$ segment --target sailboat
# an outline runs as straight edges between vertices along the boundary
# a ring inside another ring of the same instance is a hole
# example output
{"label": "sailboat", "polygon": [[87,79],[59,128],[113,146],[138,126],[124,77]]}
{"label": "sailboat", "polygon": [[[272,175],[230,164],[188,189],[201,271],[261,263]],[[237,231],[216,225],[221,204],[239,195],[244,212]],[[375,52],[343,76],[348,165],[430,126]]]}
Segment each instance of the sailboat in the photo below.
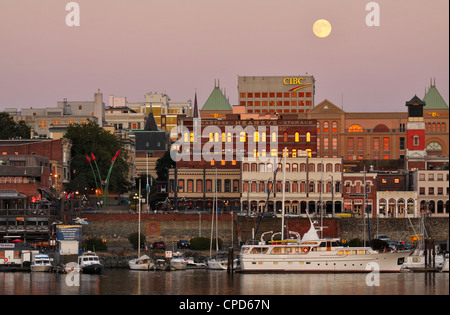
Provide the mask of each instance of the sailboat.
{"label": "sailboat", "polygon": [[[307,213],[310,223],[310,229],[301,238],[299,233],[288,230],[288,234],[293,236],[288,239],[284,239],[284,203],[283,201],[282,215],[281,240],[274,240],[274,236],[278,234],[272,231],[263,233],[258,243],[247,244],[242,246],[239,256],[241,272],[364,272],[369,272],[376,269],[382,272],[399,272],[410,252],[384,253],[378,252],[369,247],[344,247],[338,238],[321,238],[308,213]],[[266,234],[272,234],[271,240],[267,242],[264,238]],[[286,172],[286,155],[283,168]]]}
{"label": "sailboat", "polygon": [[[426,267],[426,256],[425,239],[428,235],[425,226],[424,218],[425,217],[421,216],[419,222],[419,233],[414,235],[417,240],[417,244],[416,249],[412,252],[410,256],[407,257],[405,262],[403,266],[405,270],[410,270],[421,269]],[[445,260],[443,255],[438,253],[435,257],[435,266],[439,269],[443,269]],[[411,221],[410,222],[411,226],[413,227]]]}
{"label": "sailboat", "polygon": [[128,264],[129,264],[129,268],[132,270],[149,270],[153,268],[154,264],[150,257],[146,255],[141,256],[140,253],[140,238],[141,232],[140,234],[141,216],[141,200],[140,196],[141,186],[141,181],[139,178],[139,194],[138,227],[138,258],[130,260]]}
{"label": "sailboat", "polygon": [[[218,227],[217,223],[218,219],[217,208],[217,170],[216,168],[215,179],[215,188],[213,204],[213,210],[211,224],[210,252],[210,256],[207,261],[207,265],[208,269],[213,270],[227,270],[228,266],[228,254],[224,252],[219,252],[218,243]],[[214,223],[215,221],[215,231],[216,251],[216,255],[213,259],[212,254],[212,244],[213,240]],[[236,268],[237,266],[237,260],[234,260],[233,267]]]}

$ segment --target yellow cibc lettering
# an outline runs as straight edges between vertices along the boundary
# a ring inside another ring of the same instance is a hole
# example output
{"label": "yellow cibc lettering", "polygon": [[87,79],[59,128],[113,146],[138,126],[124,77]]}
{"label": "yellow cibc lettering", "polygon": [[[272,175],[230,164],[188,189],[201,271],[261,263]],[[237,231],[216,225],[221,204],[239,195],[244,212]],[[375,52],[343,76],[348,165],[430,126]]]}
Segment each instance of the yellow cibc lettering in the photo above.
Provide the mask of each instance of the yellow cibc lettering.
{"label": "yellow cibc lettering", "polygon": [[302,84],[302,82],[301,81],[305,79],[303,77],[297,78],[293,77],[295,78],[285,78],[283,79],[283,83],[286,85],[291,85]]}

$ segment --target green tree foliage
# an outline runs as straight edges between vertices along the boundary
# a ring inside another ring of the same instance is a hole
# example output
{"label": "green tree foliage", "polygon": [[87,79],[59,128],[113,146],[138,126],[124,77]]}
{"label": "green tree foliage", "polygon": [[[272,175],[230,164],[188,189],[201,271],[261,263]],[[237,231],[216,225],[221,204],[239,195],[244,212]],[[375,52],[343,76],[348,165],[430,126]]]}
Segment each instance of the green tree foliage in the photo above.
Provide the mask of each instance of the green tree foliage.
{"label": "green tree foliage", "polygon": [[160,158],[157,160],[155,168],[157,173],[157,180],[160,181],[167,181],[167,175],[168,169],[173,168],[176,166],[176,162],[172,159],[170,155],[170,151],[166,151],[168,152],[165,152],[164,156]]}
{"label": "green tree foliage", "polygon": [[[190,248],[194,250],[205,250],[210,249],[211,243],[210,238],[204,237],[196,237],[191,239],[190,240]],[[219,249],[221,249],[223,244],[223,242],[219,237],[218,241],[218,245]],[[213,241],[213,248],[215,249],[216,247],[215,238]]]}
{"label": "green tree foliage", "polygon": [[86,240],[84,242],[82,246],[82,248],[86,251],[106,251],[107,249],[107,245],[101,240],[103,239],[93,237]]}
{"label": "green tree foliage", "polygon": [[5,112],[0,112],[0,139],[12,139],[16,138],[29,139],[31,132],[31,127],[27,126],[23,120],[15,123],[13,119],[9,114]]}
{"label": "green tree foliage", "polygon": [[[135,233],[131,233],[128,237],[128,239],[131,244],[134,250],[138,248],[138,234],[136,231]],[[141,233],[140,236],[140,242],[141,248],[145,248],[146,239],[145,235]]]}
{"label": "green tree foliage", "polygon": [[70,139],[72,143],[71,154],[71,168],[72,172],[71,181],[66,188],[70,191],[77,191],[84,192],[85,188],[96,188],[96,182],[92,171],[86,156],[87,154],[92,161],[91,163],[98,181],[98,172],[92,158],[93,153],[100,173],[101,181],[105,181],[114,156],[119,149],[121,150],[119,155],[116,159],[110,176],[108,192],[112,191],[122,193],[128,191],[130,184],[127,179],[128,176],[129,166],[126,161],[129,154],[123,148],[118,138],[112,134],[100,127],[97,123],[91,121],[87,124],[74,124],[68,127],[64,137]]}

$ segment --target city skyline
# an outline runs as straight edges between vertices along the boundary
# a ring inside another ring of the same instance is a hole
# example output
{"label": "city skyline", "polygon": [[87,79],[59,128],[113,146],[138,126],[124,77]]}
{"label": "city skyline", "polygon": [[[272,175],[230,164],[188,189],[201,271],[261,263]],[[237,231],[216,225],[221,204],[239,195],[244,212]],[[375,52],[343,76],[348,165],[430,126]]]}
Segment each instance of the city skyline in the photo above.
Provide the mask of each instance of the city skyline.
{"label": "city skyline", "polygon": [[[0,110],[7,108],[52,107],[64,98],[71,100],[92,100],[94,92],[101,89],[106,104],[108,95],[125,96],[129,102],[143,101],[146,92],[166,93],[175,103],[193,99],[196,90],[200,108],[205,103],[217,80],[233,106],[238,104],[238,76],[313,75],[316,81],[315,105],[326,99],[347,111],[360,112],[405,111],[405,102],[415,95],[423,97],[432,80],[448,105],[449,99],[449,27],[448,1],[440,0],[425,3],[414,0],[390,2],[386,1],[337,1],[245,0],[140,1],[75,1],[79,6],[80,26],[67,26],[66,17],[74,12],[66,10],[67,0],[57,4],[48,0],[1,2],[0,10]],[[320,19],[328,20],[332,28],[329,36],[320,38],[313,34],[313,23]],[[377,13],[380,21],[379,27],[367,25],[367,17]],[[366,7],[369,3],[378,5],[379,13]]]}

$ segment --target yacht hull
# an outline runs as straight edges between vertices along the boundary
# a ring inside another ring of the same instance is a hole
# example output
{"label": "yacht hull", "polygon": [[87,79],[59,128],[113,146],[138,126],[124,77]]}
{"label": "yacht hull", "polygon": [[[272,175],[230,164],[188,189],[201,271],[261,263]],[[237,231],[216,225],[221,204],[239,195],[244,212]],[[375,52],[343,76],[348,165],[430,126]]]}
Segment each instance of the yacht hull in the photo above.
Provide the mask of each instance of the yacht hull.
{"label": "yacht hull", "polygon": [[341,256],[333,255],[312,255],[308,257],[308,255],[240,255],[241,272],[363,272],[365,273],[373,271],[386,272],[400,272],[404,262],[409,253],[378,253],[372,254],[359,255],[359,257],[351,257],[345,255]]}
{"label": "yacht hull", "polygon": [[103,266],[99,264],[93,264],[86,266],[82,267],[82,272],[86,274],[101,274],[103,270]]}
{"label": "yacht hull", "polygon": [[52,268],[52,266],[50,265],[31,265],[30,268],[32,272],[49,272]]}

